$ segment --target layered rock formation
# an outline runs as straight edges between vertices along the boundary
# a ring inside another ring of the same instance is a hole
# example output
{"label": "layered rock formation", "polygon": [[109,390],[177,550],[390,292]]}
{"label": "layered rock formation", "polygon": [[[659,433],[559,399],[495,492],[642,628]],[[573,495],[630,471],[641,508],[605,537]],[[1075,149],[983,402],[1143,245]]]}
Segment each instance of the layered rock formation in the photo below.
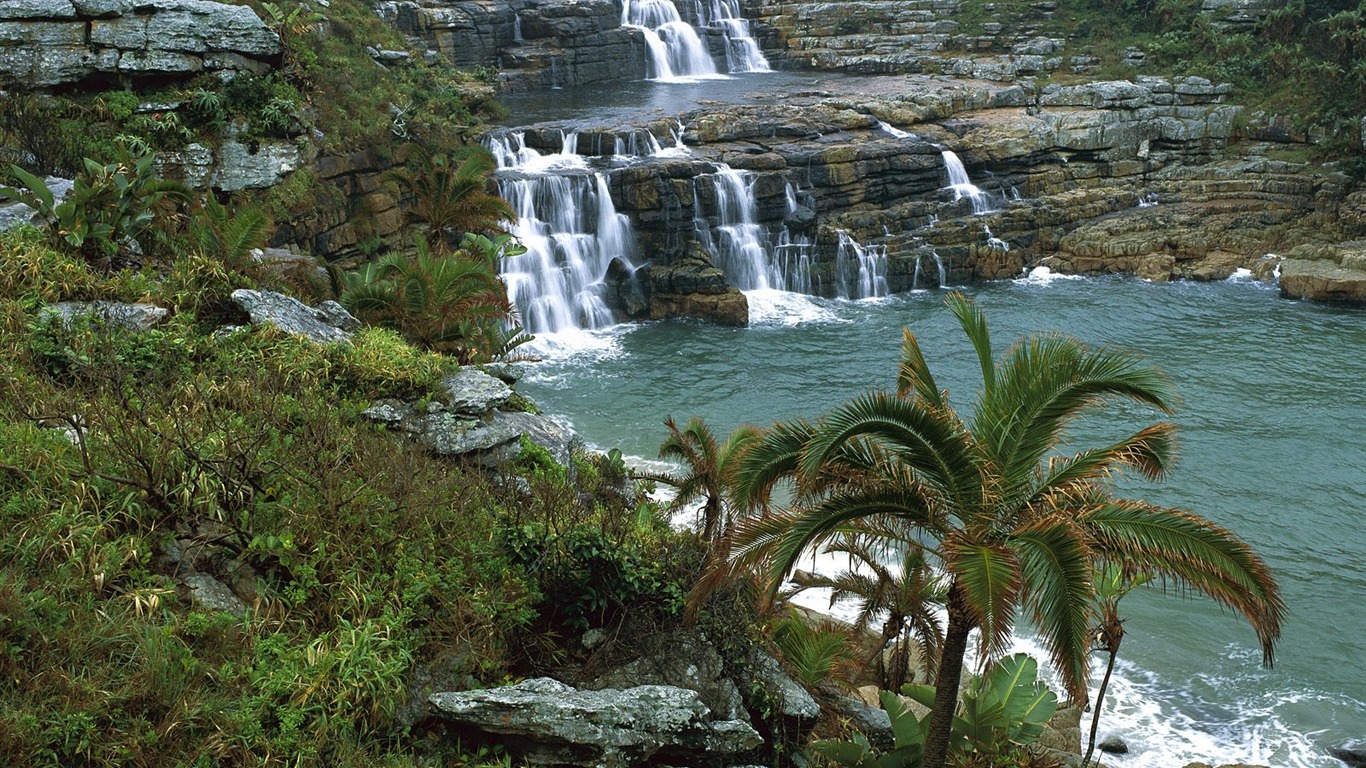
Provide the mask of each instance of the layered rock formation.
{"label": "layered rock formation", "polygon": [[145,77],[189,77],[204,71],[266,71],[280,58],[280,38],[263,23],[250,8],[205,0],[8,0],[0,6],[0,83],[8,87],[28,88],[132,82]]}

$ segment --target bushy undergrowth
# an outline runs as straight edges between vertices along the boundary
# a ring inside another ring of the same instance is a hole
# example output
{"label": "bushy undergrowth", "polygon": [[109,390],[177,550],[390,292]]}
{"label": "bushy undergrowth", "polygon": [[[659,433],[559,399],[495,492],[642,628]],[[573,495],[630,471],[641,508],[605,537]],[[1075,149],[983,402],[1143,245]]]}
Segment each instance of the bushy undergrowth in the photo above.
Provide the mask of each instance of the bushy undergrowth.
{"label": "bushy undergrowth", "polygon": [[[451,359],[411,347],[391,330],[364,328],[349,345],[318,346],[278,332],[247,330],[215,335],[200,310],[240,278],[220,269],[215,280],[173,279],[176,269],[102,272],[30,231],[0,236],[6,268],[0,276],[0,701],[0,752],[16,764],[43,766],[411,765],[420,754],[440,749],[406,713],[416,672],[437,669],[448,687],[495,683],[556,650],[541,630],[576,631],[642,608],[673,616],[701,554],[637,507],[617,461],[580,455],[567,469],[536,449],[498,475],[437,458],[415,444],[367,423],[359,412],[376,397],[434,397],[437,381],[455,367]],[[155,330],[136,333],[92,321],[63,322],[42,316],[43,304],[67,299],[150,300],[177,310]],[[214,611],[192,600],[182,578],[195,570],[228,585],[248,608],[244,617]]]}

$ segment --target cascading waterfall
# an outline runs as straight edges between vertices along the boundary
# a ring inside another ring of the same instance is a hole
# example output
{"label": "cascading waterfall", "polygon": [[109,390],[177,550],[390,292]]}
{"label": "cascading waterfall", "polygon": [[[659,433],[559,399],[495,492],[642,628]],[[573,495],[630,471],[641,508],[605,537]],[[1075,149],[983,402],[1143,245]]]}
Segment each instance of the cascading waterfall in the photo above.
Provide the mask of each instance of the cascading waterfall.
{"label": "cascading waterfall", "polygon": [[649,79],[667,82],[684,82],[719,76],[715,64],[695,29],[683,20],[672,0],[623,0],[622,26],[640,29],[645,40],[649,57]]}
{"label": "cascading waterfall", "polygon": [[720,28],[726,42],[727,70],[732,73],[772,72],[771,68],[752,33],[749,21],[742,17],[738,0],[690,0],[690,10],[699,27]]}
{"label": "cascading waterfall", "polygon": [[[774,249],[774,258],[777,271],[784,276],[784,281],[791,291],[807,294],[813,293],[812,272],[813,244],[808,236],[791,232],[785,225],[779,232],[778,244]],[[785,189],[785,215],[791,217],[799,207],[797,188],[789,181]]]}
{"label": "cascading waterfall", "polygon": [[767,233],[758,221],[753,174],[733,169],[723,164],[718,164],[716,173],[697,178],[712,180],[716,203],[716,220],[714,228],[702,217],[702,208],[698,207],[697,235],[707,249],[715,255],[717,263],[732,279],[740,290],[788,290],[785,277],[772,258]]}
{"label": "cascading waterfall", "polygon": [[948,177],[949,187],[954,191],[954,201],[967,197],[970,201],[974,215],[986,213],[991,211],[990,203],[985,193],[978,187],[972,183],[962,162],[953,151],[945,149],[942,153]]}
{"label": "cascading waterfall", "polygon": [[889,295],[887,279],[887,255],[885,246],[864,246],[843,230],[837,230],[838,238],[836,265],[840,298],[855,298],[860,299],[885,297]]}
{"label": "cascading waterfall", "polygon": [[586,160],[574,153],[577,136],[572,133],[564,137],[560,154],[544,155],[525,146],[524,133],[510,133],[488,141],[500,169],[497,178],[500,195],[509,202],[518,217],[508,229],[527,250],[524,254],[503,259],[500,271],[526,331],[539,335],[605,327],[616,321],[604,301],[602,280],[613,258],[620,258],[633,271],[636,263],[635,242],[628,217],[616,211],[609,193],[607,175],[588,171]]}
{"label": "cascading waterfall", "polygon": [[900,139],[913,139],[917,138],[914,134],[897,128],[879,119],[878,124],[878,128],[893,137]]}

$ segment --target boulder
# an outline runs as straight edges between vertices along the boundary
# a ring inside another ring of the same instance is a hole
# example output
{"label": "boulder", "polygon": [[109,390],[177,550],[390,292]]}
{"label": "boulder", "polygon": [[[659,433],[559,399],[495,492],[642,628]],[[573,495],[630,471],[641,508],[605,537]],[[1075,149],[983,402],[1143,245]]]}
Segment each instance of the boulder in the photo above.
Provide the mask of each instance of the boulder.
{"label": "boulder", "polygon": [[495,410],[481,416],[455,412],[439,401],[423,404],[384,399],[367,408],[362,415],[371,420],[413,435],[419,442],[435,453],[447,456],[462,456],[471,455],[482,463],[494,466],[517,458],[521,454],[520,439],[524,436],[551,453],[552,458],[563,464],[569,462],[574,434],[566,427],[545,416],[521,412],[506,412]]}
{"label": "boulder", "polygon": [[456,373],[445,377],[442,381],[443,399],[452,411],[476,415],[483,414],[506,404],[513,394],[511,388],[503,381],[474,367],[466,366]]}
{"label": "boulder", "polygon": [[201,573],[191,573],[182,577],[182,581],[188,589],[193,603],[202,609],[214,612],[226,612],[241,617],[245,615],[247,607],[226,585],[209,575]]}
{"label": "boulder", "polygon": [[739,327],[747,326],[749,321],[749,307],[747,297],[737,289],[731,289],[723,294],[674,294],[656,293],[651,296],[650,319],[679,318],[694,318],[714,322],[720,325]]}
{"label": "boulder", "polygon": [[1116,735],[1111,735],[1104,739],[1097,745],[1100,750],[1108,754],[1122,755],[1129,753],[1129,748],[1126,742],[1120,737]]}
{"label": "boulder", "polygon": [[644,640],[639,654],[633,659],[613,666],[580,685],[587,689],[626,688],[641,685],[668,685],[695,691],[716,716],[726,719],[749,720],[740,691],[726,673],[723,660],[713,645],[697,629],[683,629],[651,635]]}
{"label": "boulder", "polygon": [[1301,245],[1291,250],[1280,266],[1280,289],[1283,296],[1289,298],[1348,303],[1361,305],[1366,303],[1366,241],[1353,241],[1327,246]]}
{"label": "boulder", "polygon": [[761,685],[778,704],[777,714],[801,728],[810,728],[821,713],[820,706],[806,689],[796,680],[786,673],[775,658],[762,650],[754,649],[750,658],[751,685]]}
{"label": "boulder", "polygon": [[871,705],[862,698],[849,695],[833,686],[822,687],[822,698],[828,710],[847,720],[878,749],[890,749],[894,743],[894,735],[892,731],[890,718],[885,710],[878,706]]}
{"label": "boulder", "polygon": [[714,759],[740,755],[760,747],[763,739],[750,725],[738,720],[716,720],[696,692],[671,686],[647,685],[621,690],[582,691],[549,678],[536,678],[506,688],[434,694],[430,699],[433,715],[456,726],[499,737],[522,758],[535,764],[614,768],[637,765],[653,760]]}
{"label": "boulder", "polygon": [[315,343],[327,343],[349,341],[353,329],[359,326],[359,322],[344,309],[334,303],[318,308],[310,307],[291,297],[276,292],[245,289],[236,289],[231,295],[231,300],[249,316],[253,325],[272,325],[288,333],[300,335]]}
{"label": "boulder", "polygon": [[1330,748],[1328,751],[1331,756],[1341,761],[1351,768],[1366,768],[1366,748],[1358,747],[1343,747]]}
{"label": "boulder", "polygon": [[144,331],[149,330],[165,320],[169,313],[167,309],[144,303],[133,304],[104,301],[92,301],[90,302],[62,302],[44,307],[40,312],[39,317],[51,322],[55,320],[61,323],[63,327],[69,329],[77,319],[91,318],[110,326],[115,326],[134,331]]}

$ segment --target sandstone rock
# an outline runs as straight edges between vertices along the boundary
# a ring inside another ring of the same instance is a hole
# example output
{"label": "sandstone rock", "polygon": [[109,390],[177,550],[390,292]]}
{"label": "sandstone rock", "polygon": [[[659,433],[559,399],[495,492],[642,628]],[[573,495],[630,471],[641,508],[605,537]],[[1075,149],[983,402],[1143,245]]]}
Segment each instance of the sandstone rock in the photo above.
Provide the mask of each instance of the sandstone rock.
{"label": "sandstone rock", "polygon": [[1328,249],[1328,258],[1310,258],[1321,253],[1307,248],[1296,248],[1281,262],[1280,290],[1284,297],[1366,305],[1366,241],[1354,241]]}
{"label": "sandstone rock", "polygon": [[62,302],[44,307],[39,314],[39,318],[49,322],[56,321],[69,330],[77,319],[89,318],[108,325],[120,327],[132,331],[144,331],[149,330],[164,321],[169,314],[169,310],[154,305],[142,303],[133,304],[103,301],[90,302]]}
{"label": "sandstone rock", "polygon": [[722,325],[741,327],[747,326],[749,321],[749,310],[747,298],[737,288],[721,294],[670,294],[656,293],[651,296],[650,319],[679,318],[692,318],[705,320]]}
{"label": "sandstone rock", "polygon": [[1074,706],[1060,706],[1046,725],[1037,743],[1043,747],[1076,754],[1082,747],[1082,736],[1081,725],[1082,711],[1080,707]]}
{"label": "sandstone rock", "polygon": [[713,758],[738,755],[761,746],[762,738],[748,724],[735,720],[715,720],[695,692],[667,686],[641,686],[624,690],[580,691],[548,678],[538,678],[503,688],[457,693],[437,693],[430,698],[434,715],[450,722],[505,738],[528,761],[541,764],[624,767],[655,759]]}
{"label": "sandstone rock", "polygon": [[231,295],[231,300],[249,316],[253,325],[272,325],[288,333],[301,335],[316,343],[330,343],[350,340],[351,332],[346,328],[355,328],[358,321],[338,305],[324,309],[310,307],[289,296],[273,292],[237,288]]}

